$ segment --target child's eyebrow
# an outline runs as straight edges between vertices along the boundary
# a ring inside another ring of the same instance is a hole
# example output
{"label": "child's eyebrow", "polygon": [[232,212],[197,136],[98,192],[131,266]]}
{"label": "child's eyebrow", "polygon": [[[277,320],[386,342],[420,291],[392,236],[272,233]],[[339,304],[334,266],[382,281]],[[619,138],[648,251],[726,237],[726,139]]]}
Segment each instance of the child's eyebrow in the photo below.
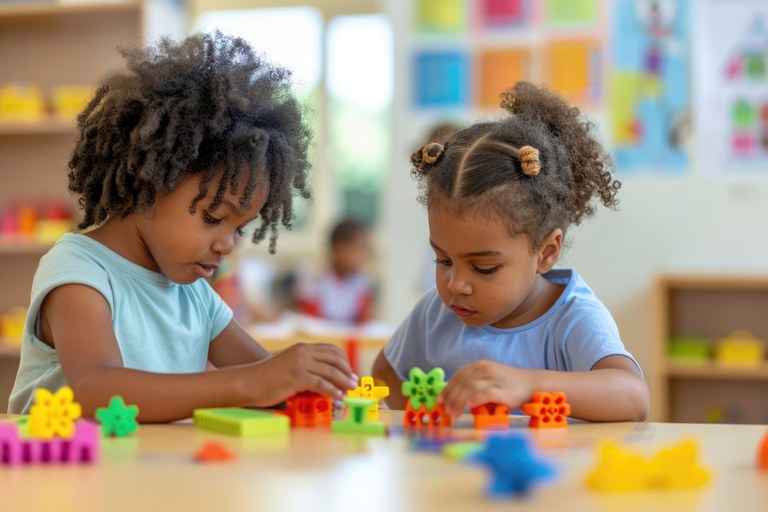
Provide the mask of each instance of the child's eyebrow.
{"label": "child's eyebrow", "polygon": [[246,212],[246,210],[241,208],[237,205],[232,202],[229,199],[223,198],[221,204],[227,206],[230,210],[231,211],[235,212],[239,215],[243,216]]}
{"label": "child's eyebrow", "polygon": [[[469,257],[489,257],[487,256],[497,257],[504,256],[503,252],[492,250],[486,250],[482,251],[479,251],[461,254],[458,256],[464,258]],[[436,250],[441,252],[445,252],[430,239],[430,245]]]}

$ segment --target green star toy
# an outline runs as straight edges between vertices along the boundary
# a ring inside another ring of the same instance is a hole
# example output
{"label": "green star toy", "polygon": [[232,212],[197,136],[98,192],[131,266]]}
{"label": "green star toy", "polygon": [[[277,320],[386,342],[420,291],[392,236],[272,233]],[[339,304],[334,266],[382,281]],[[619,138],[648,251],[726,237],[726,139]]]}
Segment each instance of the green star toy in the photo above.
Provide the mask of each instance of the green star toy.
{"label": "green star toy", "polygon": [[101,423],[102,435],[109,436],[124,437],[129,435],[138,430],[138,424],[136,417],[139,411],[138,406],[134,405],[126,406],[122,397],[118,395],[114,395],[111,399],[107,408],[97,408],[95,415],[96,419]]}
{"label": "green star toy", "polygon": [[402,382],[402,392],[403,396],[409,396],[411,405],[414,410],[418,409],[423,403],[428,410],[432,410],[435,407],[437,398],[447,384],[444,379],[445,374],[442,368],[434,368],[426,374],[418,367],[414,367],[409,372],[409,382]]}

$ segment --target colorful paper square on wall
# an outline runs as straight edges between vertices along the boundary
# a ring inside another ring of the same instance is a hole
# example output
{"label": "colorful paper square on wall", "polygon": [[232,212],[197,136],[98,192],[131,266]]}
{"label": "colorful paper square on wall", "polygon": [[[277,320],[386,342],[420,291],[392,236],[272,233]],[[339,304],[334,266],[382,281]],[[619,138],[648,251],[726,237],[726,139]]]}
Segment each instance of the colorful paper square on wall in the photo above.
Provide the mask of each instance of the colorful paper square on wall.
{"label": "colorful paper square on wall", "polygon": [[530,2],[527,0],[481,0],[479,3],[479,10],[478,15],[481,27],[491,29],[517,27],[525,26],[529,22],[530,16]]}
{"label": "colorful paper square on wall", "polygon": [[445,107],[465,107],[468,102],[468,80],[469,74],[467,54],[451,51],[429,51],[417,53],[414,59],[413,88],[415,106],[422,108]]}
{"label": "colorful paper square on wall", "polygon": [[546,18],[547,24],[554,26],[590,26],[596,24],[598,11],[597,0],[546,0]]}
{"label": "colorful paper square on wall", "polygon": [[615,0],[612,13],[610,51],[611,65],[610,88],[608,110],[615,162],[620,171],[666,172],[686,170],[688,159],[684,148],[689,118],[688,68],[689,40],[689,8],[687,0],[668,0],[664,2],[636,2],[632,0]]}
{"label": "colorful paper square on wall", "polygon": [[526,49],[521,48],[517,49],[498,49],[481,51],[478,58],[477,104],[483,108],[496,108],[500,105],[499,94],[519,80],[529,79],[530,71],[530,52]]}
{"label": "colorful paper square on wall", "polygon": [[424,32],[440,32],[455,33],[465,31],[467,17],[465,0],[417,0],[414,5],[414,18],[416,30]]}
{"label": "colorful paper square on wall", "polygon": [[545,76],[550,87],[563,95],[566,99],[581,105],[588,105],[598,102],[602,96],[602,65],[601,46],[598,40],[565,40],[551,42],[545,53]]}

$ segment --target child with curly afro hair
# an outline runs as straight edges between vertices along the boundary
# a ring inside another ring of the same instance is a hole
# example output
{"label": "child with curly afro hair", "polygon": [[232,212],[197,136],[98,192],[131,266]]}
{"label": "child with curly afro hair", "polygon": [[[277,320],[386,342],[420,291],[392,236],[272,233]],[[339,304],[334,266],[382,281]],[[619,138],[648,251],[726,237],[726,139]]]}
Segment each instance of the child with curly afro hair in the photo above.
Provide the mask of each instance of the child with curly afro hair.
{"label": "child with curly afro hair", "polygon": [[649,414],[649,392],[638,364],[624,346],[612,316],[574,269],[552,269],[559,257],[567,229],[595,213],[594,197],[607,207],[616,207],[619,184],[613,177],[610,159],[593,134],[593,126],[555,92],[521,81],[500,96],[504,116],[494,122],[480,122],[453,134],[445,141],[427,143],[412,155],[413,175],[421,184],[420,200],[427,208],[431,246],[436,256],[436,285],[422,297],[375,360],[373,375],[390,386],[389,406],[401,409],[406,403],[399,391],[411,368],[443,368],[449,381],[438,399],[450,415],[458,416],[466,409],[488,403],[501,403],[515,409],[528,402],[536,391],[564,391],[572,408],[572,417],[596,421],[643,420]]}
{"label": "child with curly afro hair", "polygon": [[[164,39],[153,48],[122,50],[129,69],[106,80],[78,118],[79,137],[69,163],[69,190],[79,196],[84,232],[67,234],[42,258],[36,274],[24,334],[20,366],[10,401],[10,413],[28,413],[37,387],[55,390],[68,383],[87,416],[117,395],[140,407],[139,421],[162,422],[190,417],[195,408],[222,406],[272,406],[306,389],[339,399],[359,382],[343,353],[333,345],[298,344],[272,356],[248,335],[207,281],[231,251],[246,226],[259,219],[251,240],[256,243],[269,235],[270,251],[275,252],[278,222],[291,228],[294,195],[310,198],[307,155],[311,137],[302,107],[290,91],[290,71],[270,64],[244,41],[217,33],[194,35],[180,42]],[[219,370],[204,371],[208,360]]]}

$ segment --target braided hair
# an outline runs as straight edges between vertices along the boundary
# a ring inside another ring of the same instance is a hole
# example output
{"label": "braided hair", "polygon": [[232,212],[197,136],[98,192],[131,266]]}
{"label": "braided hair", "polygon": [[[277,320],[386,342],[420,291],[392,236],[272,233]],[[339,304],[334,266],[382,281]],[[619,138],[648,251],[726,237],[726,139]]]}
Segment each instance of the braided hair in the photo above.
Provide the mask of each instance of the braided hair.
{"label": "braided hair", "polygon": [[233,194],[244,184],[239,206],[247,207],[258,184],[268,179],[269,191],[265,205],[260,212],[261,224],[253,233],[252,240],[256,244],[270,233],[269,253],[275,253],[278,222],[290,230],[293,220],[293,195],[310,199],[308,149],[312,134],[305,122],[305,112],[290,90],[290,71],[267,62],[242,39],[223,35],[218,31],[213,34],[197,34],[178,42],[164,38],[153,48],[119,49],[127,63],[127,71],[108,78],[98,90],[78,118],[79,137],[69,162],[69,190],[78,195],[83,215],[79,229],[97,226],[115,214],[125,216],[148,210],[159,195],[172,192],[182,179],[195,174],[201,177],[200,191],[189,206],[192,214],[216,177],[221,176],[211,208],[219,206],[228,188]]}

